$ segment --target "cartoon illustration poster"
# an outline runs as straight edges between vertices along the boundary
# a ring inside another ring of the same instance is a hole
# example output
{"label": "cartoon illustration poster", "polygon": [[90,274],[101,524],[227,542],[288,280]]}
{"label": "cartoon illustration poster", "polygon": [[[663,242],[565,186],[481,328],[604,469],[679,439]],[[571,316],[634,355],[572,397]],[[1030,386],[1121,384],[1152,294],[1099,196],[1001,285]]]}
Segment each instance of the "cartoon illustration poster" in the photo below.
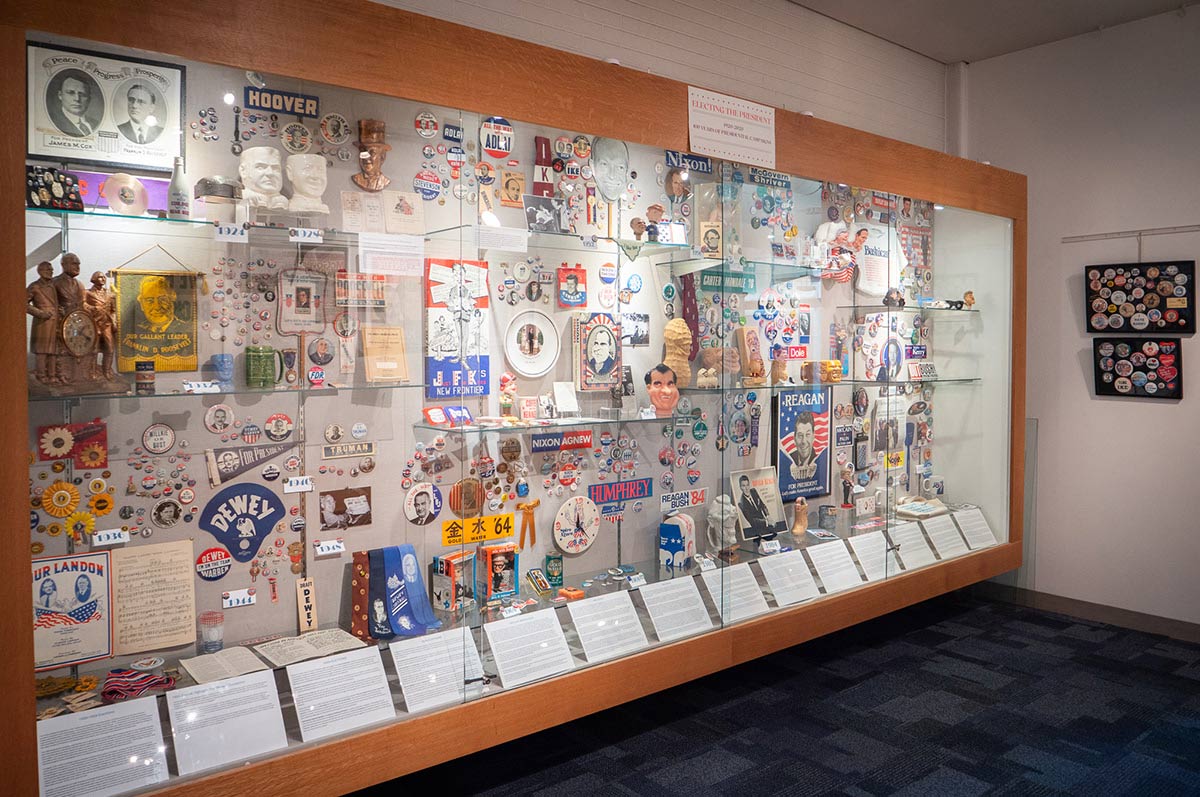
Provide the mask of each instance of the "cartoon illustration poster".
{"label": "cartoon illustration poster", "polygon": [[776,435],[777,446],[776,459],[781,497],[785,501],[793,501],[798,497],[812,497],[828,495],[830,491],[830,430],[829,393],[828,389],[814,390],[783,391],[779,396]]}
{"label": "cartoon illustration poster", "polygon": [[487,395],[489,391],[490,362],[489,347],[490,311],[488,289],[488,263],[484,261],[462,261],[430,258],[426,262],[426,398],[433,399]]}
{"label": "cartoon illustration poster", "polygon": [[112,655],[110,555],[107,551],[36,559],[32,563],[32,586],[34,617],[35,670],[40,671],[106,658]]}

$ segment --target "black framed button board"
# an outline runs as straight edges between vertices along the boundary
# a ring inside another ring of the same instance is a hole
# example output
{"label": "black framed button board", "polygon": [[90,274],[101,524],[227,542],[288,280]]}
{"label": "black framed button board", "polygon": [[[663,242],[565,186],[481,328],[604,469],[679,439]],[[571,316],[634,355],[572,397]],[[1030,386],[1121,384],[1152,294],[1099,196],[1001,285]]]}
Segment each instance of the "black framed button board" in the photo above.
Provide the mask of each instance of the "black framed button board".
{"label": "black framed button board", "polygon": [[1093,339],[1093,358],[1096,395],[1166,399],[1181,399],[1183,395],[1183,358],[1180,338],[1152,337],[1105,337]]}
{"label": "black framed button board", "polygon": [[1084,268],[1086,332],[1098,333],[1149,334],[1153,335],[1191,333],[1196,332],[1196,320],[1194,295],[1195,261],[1164,261],[1160,262],[1092,265]]}

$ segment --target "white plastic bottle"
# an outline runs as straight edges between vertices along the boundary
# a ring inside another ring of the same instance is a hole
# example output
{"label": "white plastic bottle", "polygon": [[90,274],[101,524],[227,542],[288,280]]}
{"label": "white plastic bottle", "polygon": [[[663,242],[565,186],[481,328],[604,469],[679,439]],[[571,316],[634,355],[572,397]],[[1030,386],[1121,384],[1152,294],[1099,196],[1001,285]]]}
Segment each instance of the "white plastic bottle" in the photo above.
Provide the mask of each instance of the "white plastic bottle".
{"label": "white plastic bottle", "polygon": [[190,217],[190,203],[189,186],[185,177],[182,157],[176,157],[174,161],[174,168],[168,191],[168,217],[174,219],[186,219]]}

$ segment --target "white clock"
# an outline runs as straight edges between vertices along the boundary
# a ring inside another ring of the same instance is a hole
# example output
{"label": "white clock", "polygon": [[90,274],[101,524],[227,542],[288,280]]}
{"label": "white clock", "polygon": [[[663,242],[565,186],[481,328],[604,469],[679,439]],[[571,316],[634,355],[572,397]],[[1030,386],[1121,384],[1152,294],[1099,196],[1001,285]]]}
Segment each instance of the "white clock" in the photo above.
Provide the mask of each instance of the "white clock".
{"label": "white clock", "polygon": [[558,510],[553,526],[553,536],[555,544],[565,553],[576,554],[586,551],[596,539],[600,524],[600,515],[596,504],[587,497],[575,496],[568,499]]}

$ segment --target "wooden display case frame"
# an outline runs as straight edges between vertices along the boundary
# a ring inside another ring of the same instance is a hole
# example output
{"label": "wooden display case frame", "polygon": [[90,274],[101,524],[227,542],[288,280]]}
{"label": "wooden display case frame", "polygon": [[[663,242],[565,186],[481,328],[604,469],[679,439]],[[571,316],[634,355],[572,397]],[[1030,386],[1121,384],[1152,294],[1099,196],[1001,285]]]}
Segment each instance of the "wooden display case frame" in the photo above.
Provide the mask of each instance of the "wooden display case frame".
{"label": "wooden display case frame", "polygon": [[[0,57],[10,77],[0,88],[10,123],[0,127],[0,191],[5,302],[0,305],[0,360],[13,368],[0,393],[14,429],[27,427],[25,313],[17,299],[24,287],[24,197],[25,126],[11,121],[25,118],[25,40],[41,32],[154,51],[182,58],[271,73],[567,129],[681,151],[688,151],[687,84],[362,0],[238,0],[233,3],[163,3],[146,0],[61,0],[10,6],[0,25]],[[1022,564],[1026,329],[1027,188],[1025,176],[784,110],[776,110],[777,171],[912,196],[1012,219],[1013,253],[1008,542],[948,562],[539,683],[322,744],[302,746],[228,770],[170,781],[155,793],[189,795],[342,793],[358,789],[510,740],[709,674],[1011,570]],[[14,543],[12,555],[0,557],[0,682],[8,687],[0,708],[13,764],[5,775],[11,794],[36,794],[38,781],[32,679],[33,641],[28,609],[28,549]],[[27,452],[11,444],[0,449],[0,499],[11,512],[27,504]],[[505,68],[479,74],[479,52],[504,53]]]}

